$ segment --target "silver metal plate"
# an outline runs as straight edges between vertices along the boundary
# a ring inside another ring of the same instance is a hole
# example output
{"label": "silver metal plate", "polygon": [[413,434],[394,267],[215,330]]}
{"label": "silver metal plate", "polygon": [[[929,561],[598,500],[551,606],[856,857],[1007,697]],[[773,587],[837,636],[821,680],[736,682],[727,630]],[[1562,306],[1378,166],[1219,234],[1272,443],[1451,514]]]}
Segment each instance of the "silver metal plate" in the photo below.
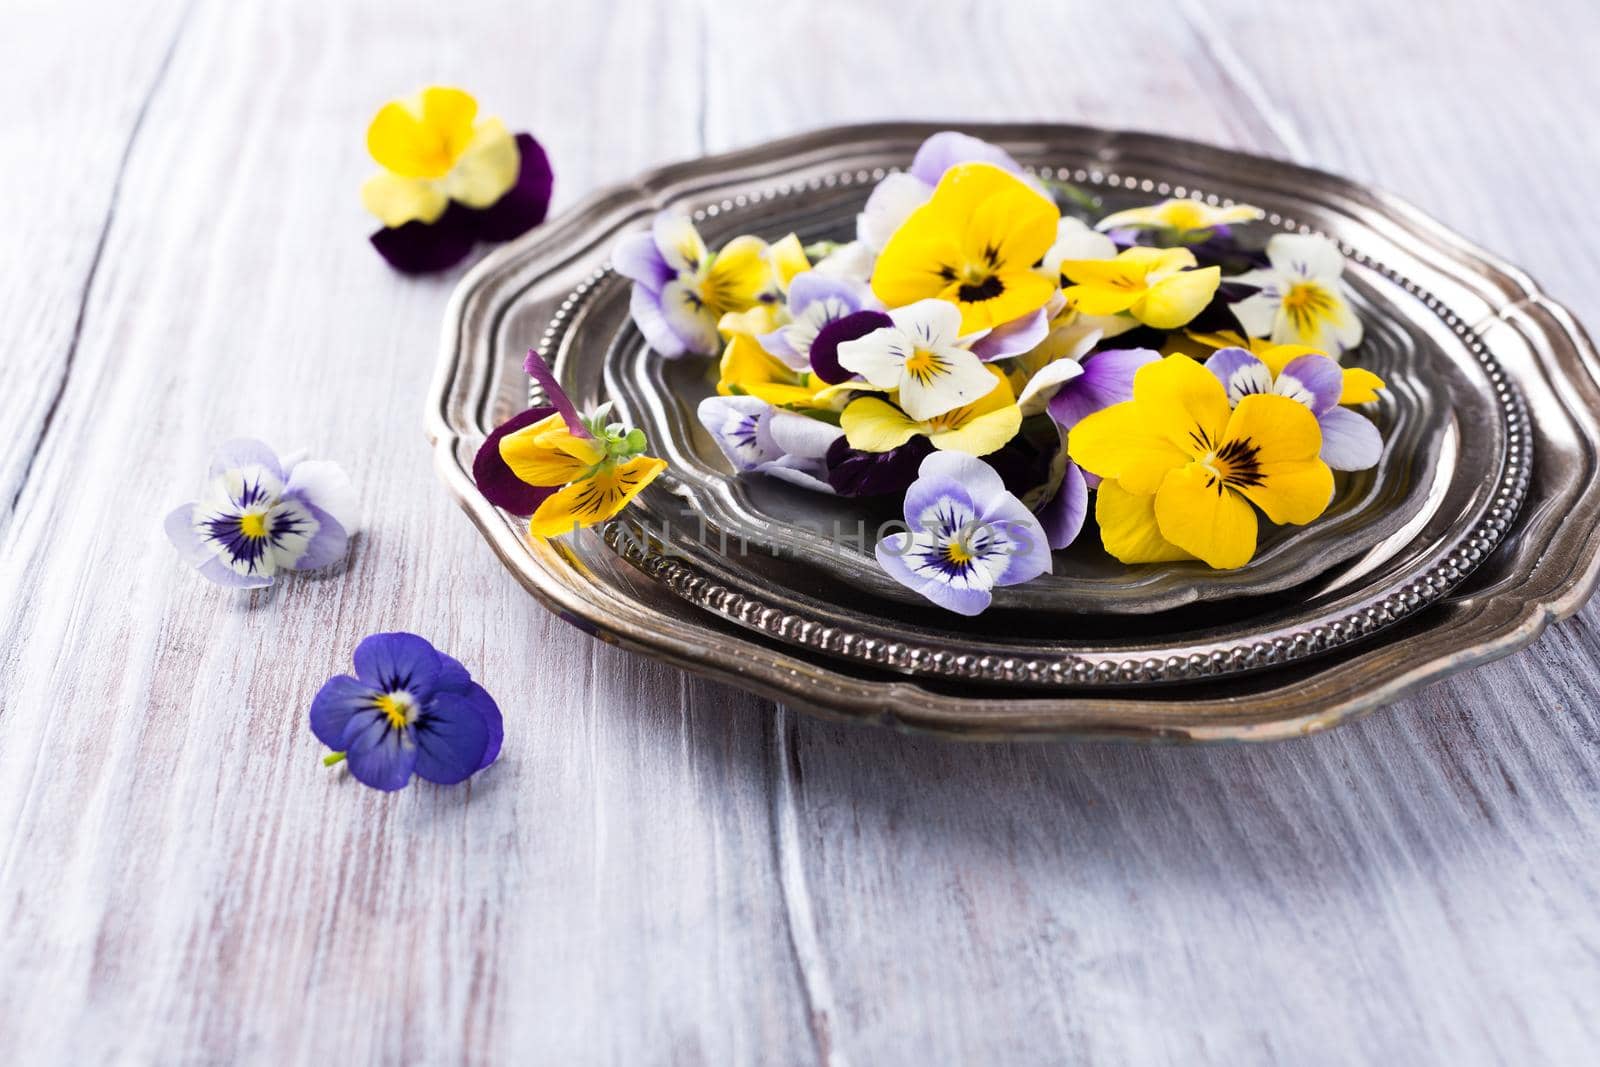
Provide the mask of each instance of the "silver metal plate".
{"label": "silver metal plate", "polygon": [[[560,350],[562,375],[584,402],[606,392],[650,419],[636,377],[653,373],[641,360],[628,378],[624,324],[608,316],[610,280],[596,273],[615,238],[668,204],[706,211],[708,233],[767,228],[738,215],[778,201],[803,205],[813,228],[835,226],[883,169],[903,163],[932,126],[897,126],[828,132],[666,170],[609,194],[493,256],[464,283],[452,311],[431,426],[447,478],[524,582],[597,629],[715,673],[730,673],[723,648],[741,648],[737,674],[749,684],[819,706],[860,713],[864,706],[905,719],[940,718],[941,728],[999,732],[1147,732],[1159,707],[1164,730],[1207,705],[1222,673],[1266,670],[1236,685],[1229,721],[1249,711],[1285,725],[1308,710],[1272,684],[1295,660],[1319,653],[1327,658],[1294,671],[1335,672],[1389,647],[1359,642],[1388,625],[1411,641],[1441,636],[1409,620],[1431,614],[1516,525],[1522,491],[1537,492],[1546,456],[1530,469],[1526,458],[1546,437],[1564,453],[1592,430],[1593,415],[1566,410],[1564,433],[1531,432],[1517,387],[1549,398],[1537,352],[1583,363],[1577,390],[1593,393],[1592,352],[1579,334],[1544,317],[1536,345],[1501,316],[1542,303],[1530,284],[1403,206],[1326,175],[1182,142],[1065,127],[1002,127],[977,130],[1052,175],[1147,199],[1193,191],[1262,205],[1275,226],[1328,232],[1353,256],[1369,319],[1392,325],[1371,357],[1397,388],[1379,417],[1404,469],[1379,469],[1366,486],[1342,489],[1351,515],[1382,491],[1392,495],[1372,513],[1399,514],[1404,520],[1342,564],[1321,553],[1316,574],[1240,592],[1216,603],[1182,605],[1184,593],[1158,614],[1118,615],[1117,609],[1003,604],[966,632],[901,601],[841,580],[840,560],[811,557],[749,567],[723,556],[671,558],[614,527],[609,540],[674,595],[664,600],[592,535],[559,547],[530,543],[473,495],[459,473],[488,426],[519,407],[517,356],[530,343]],[[689,422],[673,433],[668,422],[653,437],[678,449],[675,487],[703,494],[718,484]],[[736,521],[778,517],[790,503],[750,503],[741,490],[710,499]],[[1173,569],[1124,596],[1171,595],[1184,581]],[[1373,675],[1339,707],[1357,707],[1395,680]],[[663,515],[679,503],[664,486],[646,505]],[[918,674],[939,692],[893,682],[889,671]],[[1583,468],[1564,473],[1564,481],[1593,477],[1592,445]],[[1069,690],[1095,687],[1098,716]],[[1565,525],[1595,521],[1589,508],[1563,515]],[[760,635],[739,639],[717,617]],[[1130,684],[1157,680],[1172,684],[1129,690]],[[1588,577],[1594,553],[1578,549]],[[1004,721],[1025,705],[1025,723]],[[1092,584],[1094,573],[1064,576]]]}

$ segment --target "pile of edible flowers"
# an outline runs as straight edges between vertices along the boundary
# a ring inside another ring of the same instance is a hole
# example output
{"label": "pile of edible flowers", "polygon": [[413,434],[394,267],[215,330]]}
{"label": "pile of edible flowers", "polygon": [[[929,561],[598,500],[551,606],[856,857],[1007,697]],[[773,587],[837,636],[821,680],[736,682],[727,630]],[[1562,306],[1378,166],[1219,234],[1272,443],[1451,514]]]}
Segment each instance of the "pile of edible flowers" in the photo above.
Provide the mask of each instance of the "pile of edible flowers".
{"label": "pile of edible flowers", "polygon": [[[907,171],[890,174],[875,187],[857,220],[855,239],[839,245],[741,235],[712,250],[687,217],[667,212],[614,249],[613,267],[633,281],[632,320],[660,357],[717,359],[716,394],[700,403],[699,418],[737,472],[780,478],[818,492],[902,499],[906,530],[882,537],[875,552],[886,574],[944,608],[971,616],[990,606],[993,588],[1027,581],[1051,570],[1051,553],[1077,541],[1091,512],[1104,550],[1128,565],[1193,559],[1217,569],[1240,568],[1254,557],[1261,522],[1302,526],[1322,516],[1335,494],[1335,472],[1373,467],[1383,449],[1376,426],[1353,408],[1374,401],[1383,383],[1369,371],[1345,364],[1362,339],[1362,324],[1343,277],[1344,257],[1332,241],[1313,235],[1275,233],[1262,246],[1245,239],[1260,210],[1180,198],[1101,215],[1083,213],[1093,199],[1038,180],[998,147],[953,131],[928,138]],[[499,457],[516,471],[507,437],[498,442]]]}

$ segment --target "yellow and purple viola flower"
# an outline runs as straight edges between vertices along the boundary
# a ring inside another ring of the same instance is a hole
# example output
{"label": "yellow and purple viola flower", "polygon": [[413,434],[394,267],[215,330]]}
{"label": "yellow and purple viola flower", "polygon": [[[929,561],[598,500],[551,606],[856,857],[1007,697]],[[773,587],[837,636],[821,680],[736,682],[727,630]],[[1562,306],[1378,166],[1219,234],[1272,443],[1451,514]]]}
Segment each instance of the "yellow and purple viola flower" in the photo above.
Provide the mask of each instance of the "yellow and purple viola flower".
{"label": "yellow and purple viola flower", "polygon": [[1248,205],[1212,206],[1197,199],[1168,199],[1154,205],[1142,206],[1112,213],[1099,220],[1096,225],[1097,230],[1118,235],[1149,235],[1163,245],[1188,245],[1202,243],[1220,235],[1226,235],[1233,224],[1252,221],[1262,217],[1261,209]]}
{"label": "yellow and purple viola flower", "polygon": [[1345,264],[1344,257],[1334,242],[1316,235],[1276,234],[1269,241],[1265,251],[1270,266],[1236,275],[1229,282],[1258,287],[1256,293],[1232,305],[1232,311],[1246,333],[1253,337],[1268,338],[1275,344],[1304,344],[1338,358],[1361,341],[1363,330],[1342,276]]}
{"label": "yellow and purple viola flower", "polygon": [[310,707],[310,726],[317,739],[334,751],[324,763],[346,762],[355,779],[378,790],[393,791],[405,787],[414,775],[438,784],[455,784],[490,765],[499,756],[503,735],[502,715],[494,700],[460,663],[417,635],[402,632],[377,634],[365,638],[353,652],[355,674],[334,676],[319,690]]}
{"label": "yellow and purple viola flower", "polygon": [[917,480],[907,489],[904,502],[905,531],[880,539],[875,552],[879,564],[889,576],[942,608],[967,616],[978,615],[991,605],[994,588],[1023,583],[1051,570],[1052,562],[1046,535],[1037,518],[1005,485],[999,473],[983,461],[968,455],[937,452],[922,460]]}
{"label": "yellow and purple viola flower", "polygon": [[758,237],[736,237],[714,253],[709,250],[690,218],[665,211],[656,217],[648,234],[631,234],[620,241],[611,259],[614,270],[634,281],[629,312],[653,350],[670,359],[690,354],[715,355],[723,348],[718,326],[724,315],[746,312],[759,305],[778,305],[789,278],[809,266],[796,240],[770,246]]}
{"label": "yellow and purple viola flower", "polygon": [[931,136],[920,146],[908,170],[889,174],[875,186],[857,220],[858,242],[873,253],[882,250],[894,233],[915,210],[927,202],[946,173],[958,164],[980,162],[995,166],[1033,185],[1033,180],[1009,153],[994,145],[958,131],[942,131]]}
{"label": "yellow and purple viola flower", "polygon": [[851,448],[864,452],[883,453],[900,449],[915,438],[926,438],[933,448],[982,456],[998,451],[1016,436],[1023,418],[1005,374],[993,366],[979,365],[992,384],[979,398],[925,419],[916,419],[894,400],[865,395],[849,401],[840,416],[840,425]]}
{"label": "yellow and purple viola flower", "polygon": [[834,493],[827,479],[826,457],[833,444],[842,437],[842,431],[829,423],[784,410],[754,396],[714,396],[704,399],[696,409],[699,420],[736,471],[761,473],[815,491]]}
{"label": "yellow and purple viola flower", "polygon": [[914,211],[894,232],[874,264],[872,291],[891,309],[932,298],[948,301],[961,312],[960,332],[968,333],[995,328],[1045,308],[1058,287],[1034,268],[1056,240],[1060,215],[1053,201],[1030,185],[999,167],[986,163],[963,163],[947,170],[929,200]]}
{"label": "yellow and purple viola flower", "polygon": [[1324,354],[1307,350],[1275,368],[1258,356],[1240,347],[1217,350],[1204,365],[1225,385],[1230,403],[1236,406],[1250,395],[1281,395],[1304,404],[1317,419],[1321,435],[1320,459],[1334,470],[1352,471],[1370,468],[1378,462],[1382,451],[1382,439],[1372,421],[1341,406],[1345,374],[1337,362]]}
{"label": "yellow and purple viola flower", "polygon": [[1220,379],[1189,357],[1175,354],[1140,368],[1134,376],[1134,399],[1091,414],[1073,427],[1067,443],[1072,460],[1102,478],[1095,506],[1105,548],[1127,564],[1196,556],[1218,570],[1241,567],[1254,556],[1257,538],[1257,507],[1275,523],[1303,525],[1323,514],[1333,494],[1332,472],[1319,455],[1322,443],[1317,418],[1307,405],[1283,395],[1245,395],[1234,408]]}
{"label": "yellow and purple viola flower", "polygon": [[666,462],[643,454],[647,446],[643,432],[608,420],[609,403],[587,417],[581,415],[538,353],[530,350],[524,367],[549,399],[549,405],[522,412],[490,435],[475,457],[474,475],[480,491],[492,503],[514,514],[530,516],[529,533],[536,538],[553,538],[613,518],[666,468]]}
{"label": "yellow and purple viola flower", "polygon": [[269,587],[283,572],[312,570],[328,566],[345,558],[350,536],[357,532],[354,492],[344,471],[331,461],[281,460],[269,446],[252,439],[235,439],[224,444],[213,458],[205,491],[199,500],[184,504],[167,515],[164,525],[168,538],[184,559],[208,580],[231,588]]}
{"label": "yellow and purple viola flower", "polygon": [[1127,316],[1141,324],[1163,330],[1174,330],[1188,324],[1208,306],[1222,281],[1218,266],[1198,267],[1194,253],[1186,248],[1161,249],[1137,246],[1123,250],[1114,259],[1065,260],[1059,265],[1065,297],[1079,313],[1092,316]]}
{"label": "yellow and purple viola flower", "polygon": [[376,115],[366,133],[369,153],[383,169],[362,186],[363,203],[385,226],[370,238],[374,246],[393,267],[411,274],[447,269],[464,259],[477,242],[498,242],[514,238],[544,220],[551,197],[553,174],[546,152],[529,133],[512,134],[498,118],[479,118],[477,100],[461,89],[432,86],[406,100],[388,102]]}

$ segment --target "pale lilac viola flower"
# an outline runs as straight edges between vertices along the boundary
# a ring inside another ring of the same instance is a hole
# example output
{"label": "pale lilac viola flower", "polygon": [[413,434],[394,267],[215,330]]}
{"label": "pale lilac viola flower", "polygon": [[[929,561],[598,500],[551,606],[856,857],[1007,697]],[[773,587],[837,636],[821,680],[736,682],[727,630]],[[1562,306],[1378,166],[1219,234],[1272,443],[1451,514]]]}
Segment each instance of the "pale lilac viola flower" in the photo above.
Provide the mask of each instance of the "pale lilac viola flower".
{"label": "pale lilac viola flower", "polygon": [[930,198],[935,187],[946,171],[959,164],[971,162],[989,163],[1018,176],[1038,187],[1038,182],[1004,149],[969,135],[955,131],[942,131],[931,136],[920,146],[908,171],[889,174],[874,188],[857,220],[857,238],[874,251],[881,251],[889,238],[908,216]]}
{"label": "pale lilac viola flower", "polygon": [[282,462],[270,447],[251,438],[227,441],[214,455],[203,496],[168,513],[164,525],[167,536],[186,562],[215,584],[238,588],[256,588],[272,585],[281,572],[323,568],[344,558],[356,521],[355,495],[346,474],[334,462],[291,459]]}
{"label": "pale lilac viola flower", "polygon": [[1284,396],[1304,404],[1317,418],[1322,436],[1320,458],[1333,470],[1355,471],[1370,468],[1378,462],[1382,452],[1381,434],[1368,418],[1338,405],[1343,387],[1343,369],[1334,359],[1322,354],[1306,354],[1293,359],[1274,376],[1266,363],[1245,349],[1236,347],[1218,350],[1204,364],[1226,387],[1230,403],[1235,406],[1247,395],[1268,394]]}
{"label": "pale lilac viola flower", "polygon": [[828,483],[826,457],[831,446],[844,435],[837,426],[778,408],[752,396],[711,396],[701,402],[696,412],[700,421],[736,471],[760,473],[812,490],[833,495],[834,488]]}
{"label": "pale lilac viola flower", "polygon": [[1006,488],[1000,475],[981,459],[960,453],[937,451],[922,461],[917,479],[906,491],[903,514],[908,531],[889,535],[878,542],[875,553],[881,567],[893,579],[941,607],[965,616],[977,616],[991,605],[994,588],[1019,584],[1051,570],[1052,563],[1047,536],[1037,517]]}
{"label": "pale lilac viola flower", "polygon": [[758,339],[765,350],[778,358],[792,370],[803,372],[811,369],[810,357],[812,344],[824,327],[864,308],[879,306],[866,285],[846,278],[832,277],[811,270],[796,275],[790,284],[787,296],[787,310],[790,321]]}

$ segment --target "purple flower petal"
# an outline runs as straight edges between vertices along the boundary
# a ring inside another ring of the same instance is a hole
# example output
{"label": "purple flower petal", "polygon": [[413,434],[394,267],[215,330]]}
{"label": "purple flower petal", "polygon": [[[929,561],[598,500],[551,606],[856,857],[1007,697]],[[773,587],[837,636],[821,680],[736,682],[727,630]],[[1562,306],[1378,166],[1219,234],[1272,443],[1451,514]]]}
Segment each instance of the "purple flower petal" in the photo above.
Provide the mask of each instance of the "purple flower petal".
{"label": "purple flower petal", "polygon": [[264,588],[274,584],[275,577],[258,574],[243,574],[229,567],[218,557],[214,556],[199,566],[197,570],[203,577],[217,585],[236,588]]}
{"label": "purple flower petal", "polygon": [[1043,308],[995,328],[971,346],[971,350],[986,362],[1018,355],[1029,351],[1044,341],[1049,333],[1049,321]]}
{"label": "purple flower petal", "polygon": [[1132,399],[1134,375],[1140,367],[1160,359],[1159,353],[1149,349],[1103,350],[1089,355],[1083,362],[1084,374],[1065,383],[1049,402],[1048,411],[1057,424],[1064,429],[1069,429],[1088,415],[1111,405]]}
{"label": "purple flower petal", "polygon": [[473,478],[483,496],[493,505],[520,516],[530,516],[545,499],[560,487],[532,486],[518,478],[500,455],[500,442],[506,436],[542,420],[555,413],[555,407],[541,406],[525,410],[494,429],[475,455],[473,466]]}
{"label": "purple flower petal", "polygon": [[456,659],[442,652],[435,650],[441,665],[440,673],[434,684],[434,692],[447,692],[466,693],[473,685],[468,670]]}
{"label": "purple flower petal", "polygon": [[314,734],[322,743],[335,750],[342,750],[349,722],[357,713],[372,709],[375,692],[372,687],[351,676],[341,675],[328,679],[313,699],[310,709],[310,725]]}
{"label": "purple flower petal", "polygon": [[466,696],[477,705],[487,727],[488,739],[478,770],[485,768],[496,760],[501,752],[503,741],[503,716],[496,702],[481,686],[473,682]]}
{"label": "purple flower petal", "polygon": [[318,527],[307,545],[304,553],[293,564],[293,570],[313,570],[328,566],[344,558],[348,550],[349,538],[344,526],[329,513],[309,502],[299,501],[317,522]]}
{"label": "purple flower petal", "polygon": [[1004,569],[994,577],[996,586],[1006,586],[1024,583],[1052,570],[1051,543],[1038,518],[1019,500],[1008,493],[1001,498],[993,501],[978,516],[978,523],[1004,533],[1011,543],[1006,550]]}
{"label": "purple flower petal", "polygon": [[560,414],[567,427],[569,433],[576,437],[590,439],[593,435],[584,422],[578,410],[564,391],[549,365],[537,351],[530,348],[524,362],[524,370],[540,388],[549,404]]}
{"label": "purple flower petal", "polygon": [[798,316],[814,303],[831,298],[837,299],[854,311],[858,310],[865,295],[863,286],[849,279],[831,276],[811,270],[796,275],[790,285],[787,298],[787,306],[792,315]]}
{"label": "purple flower petal", "polygon": [[542,146],[529,133],[516,134],[515,140],[521,157],[518,176],[511,188],[489,207],[474,210],[477,238],[484,241],[502,242],[516,237],[544,221],[548,213],[553,187],[553,171],[548,156]]}
{"label": "purple flower petal", "polygon": [[249,438],[236,438],[228,441],[217,448],[213,455],[207,477],[213,479],[231,470],[253,467],[260,467],[269,472],[281,485],[287,481],[287,476],[276,453],[261,441]]}
{"label": "purple flower petal", "polygon": [[1023,174],[1023,169],[1011,155],[999,147],[975,137],[956,131],[942,131],[931,136],[920,146],[908,171],[911,175],[931,186],[935,186],[950,167],[967,162],[984,162],[993,164],[1013,174]]}
{"label": "purple flower petal", "polygon": [[1304,403],[1319,417],[1338,405],[1343,386],[1343,371],[1339,364],[1328,356],[1309,354],[1294,358],[1281,370],[1274,383],[1275,392]]}
{"label": "purple flower petal", "polygon": [[1367,418],[1355,412],[1337,406],[1318,417],[1322,435],[1321,458],[1331,469],[1350,471],[1370,468],[1377,463],[1382,453],[1382,439],[1375,425]]}
{"label": "purple flower petal", "polygon": [[934,448],[925,437],[915,437],[897,449],[881,453],[866,452],[850,448],[847,440],[842,436],[829,448],[826,459],[827,480],[837,494],[848,497],[869,496],[903,493],[916,479],[919,465]]}
{"label": "purple flower petal", "polygon": [[1088,488],[1082,470],[1074,463],[1068,460],[1062,483],[1056,493],[1037,513],[1052,551],[1064,549],[1074,542],[1081,531],[1087,514]]}
{"label": "purple flower petal", "polygon": [[875,556],[880,566],[889,576],[915,593],[950,611],[969,617],[981,614],[992,603],[992,592],[987,588],[971,585],[958,585],[918,572],[913,565],[917,554],[907,534],[897,533],[884,538],[875,547]]}
{"label": "purple flower petal", "polygon": [[409,736],[410,730],[395,729],[381,710],[371,708],[351,716],[339,748],[347,753],[347,764],[353,776],[370,787],[386,791],[398,790],[408,784],[418,759],[418,749]]}
{"label": "purple flower petal", "polygon": [[382,693],[405,689],[418,699],[423,700],[433,693],[443,668],[438,654],[429,642],[416,635],[403,632],[373,634],[360,642],[353,654],[356,677]]}
{"label": "purple flower petal", "polygon": [[659,292],[653,292],[643,284],[636,283],[633,287],[630,298],[630,312],[632,320],[645,338],[651,349],[666,358],[673,359],[683,356],[687,351],[687,345],[668,322]]}
{"label": "purple flower petal", "polygon": [[371,244],[393,268],[407,274],[425,274],[445,270],[461,262],[471,251],[477,239],[478,226],[472,210],[453,201],[433,224],[414,220],[397,227],[381,229],[370,236]]}
{"label": "purple flower petal", "polygon": [[1229,347],[1218,350],[1207,359],[1204,365],[1222,384],[1227,391],[1230,403],[1235,405],[1246,396],[1271,393],[1273,389],[1273,382],[1270,370],[1264,362],[1246,349],[1238,347]]}
{"label": "purple flower petal", "polygon": [[894,327],[893,320],[883,312],[867,310],[856,312],[834,321],[821,329],[811,347],[811,364],[813,373],[828,384],[840,384],[850,380],[856,376],[838,362],[838,349],[841,344],[859,339],[878,329]]}
{"label": "purple flower petal", "polygon": [[426,780],[445,785],[460,782],[485,765],[483,761],[490,738],[490,731],[477,694],[437,693],[411,730],[416,746],[415,773]]}
{"label": "purple flower petal", "polygon": [[634,233],[621,238],[614,248],[611,261],[612,267],[620,274],[640,284],[653,293],[659,294],[660,290],[674,275],[674,271],[659,252],[652,234],[648,233]]}

